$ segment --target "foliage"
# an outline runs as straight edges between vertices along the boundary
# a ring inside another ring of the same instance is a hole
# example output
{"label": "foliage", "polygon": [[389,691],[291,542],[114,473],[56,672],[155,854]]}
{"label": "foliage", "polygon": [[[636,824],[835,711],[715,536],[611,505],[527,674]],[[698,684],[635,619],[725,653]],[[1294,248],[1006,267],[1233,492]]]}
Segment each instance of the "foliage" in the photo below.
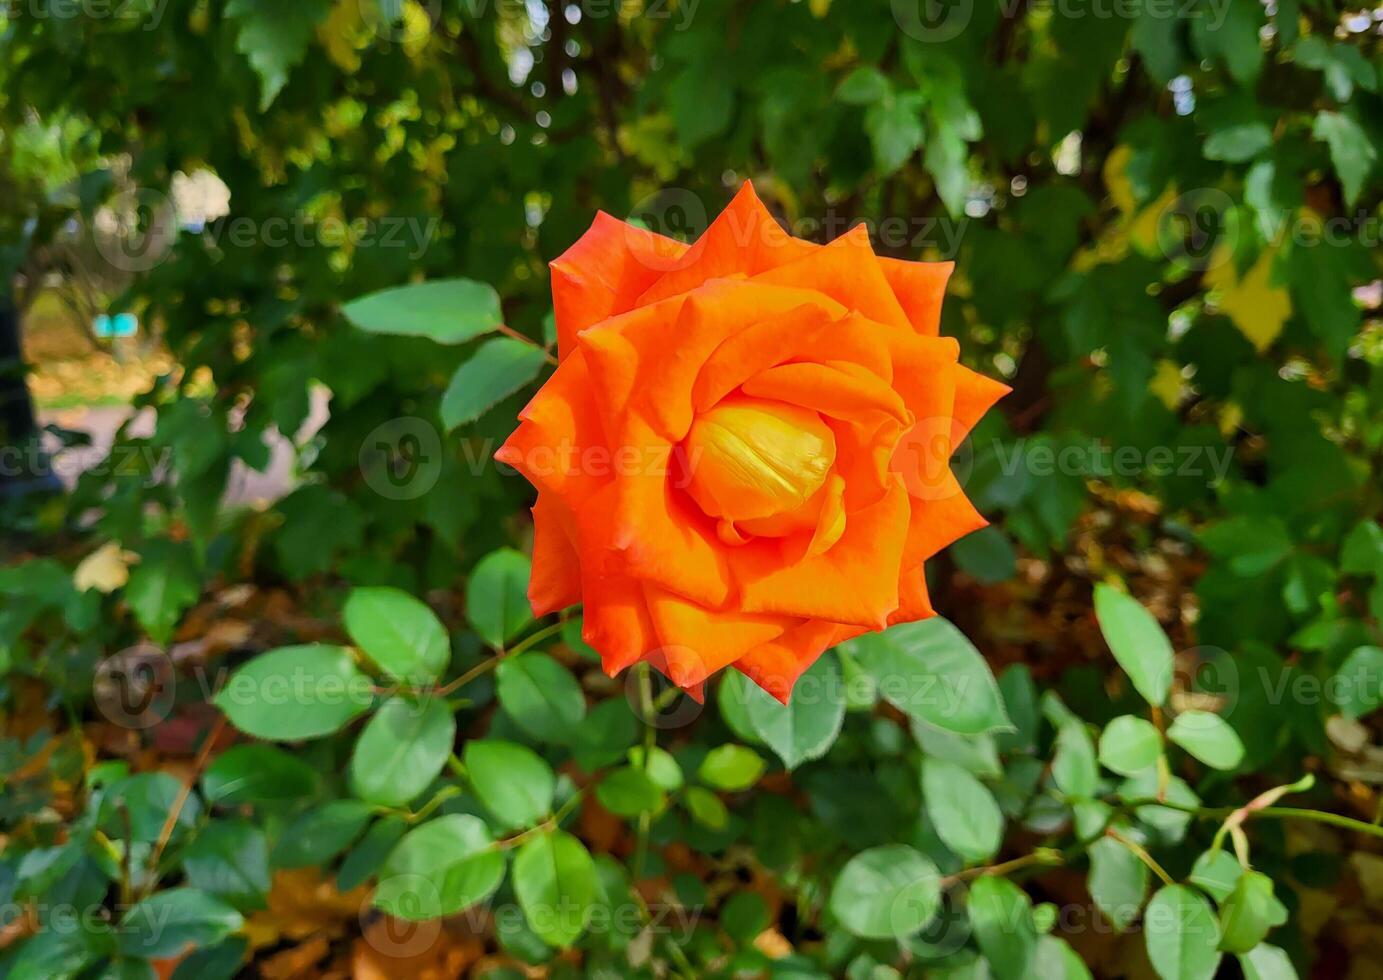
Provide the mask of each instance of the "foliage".
{"label": "foliage", "polygon": [[[129,284],[111,303],[157,325],[181,366],[135,402],[157,418],[151,435],[131,424],[63,502],[1,502],[14,559],[0,571],[1,976],[146,975],[191,951],[174,976],[231,976],[247,958],[296,952],[284,905],[311,875],[358,919],[367,958],[402,955],[371,929],[386,912],[424,950],[453,941],[427,926],[448,915],[509,961],[588,973],[1079,976],[1151,966],[1162,978],[1209,977],[1231,956],[1251,978],[1304,973],[1329,941],[1302,907],[1354,878],[1376,889],[1377,723],[1383,696],[1383,530],[1379,527],[1383,376],[1378,314],[1379,46],[1360,14],[1312,2],[1066,3],[698,2],[552,5],[399,0],[151,0],[72,7],[53,0],[0,13],[0,263],[28,291],[56,272],[47,247],[77,226]],[[825,240],[864,220],[882,254],[957,260],[942,328],[1015,391],[971,438],[964,484],[995,524],[952,547],[932,586],[941,618],[854,640],[821,658],[787,709],[732,674],[698,707],[641,673],[611,682],[597,670],[574,621],[532,621],[526,602],[527,490],[488,460],[547,367],[553,331],[545,268],[602,209],[671,235],[694,236],[746,175],[795,233]],[[237,473],[268,467],[274,432],[293,440],[298,478],[290,495],[261,509],[219,506]],[[208,169],[230,189],[229,214],[169,216],[177,182]],[[327,422],[305,429],[317,392],[330,393]]]}

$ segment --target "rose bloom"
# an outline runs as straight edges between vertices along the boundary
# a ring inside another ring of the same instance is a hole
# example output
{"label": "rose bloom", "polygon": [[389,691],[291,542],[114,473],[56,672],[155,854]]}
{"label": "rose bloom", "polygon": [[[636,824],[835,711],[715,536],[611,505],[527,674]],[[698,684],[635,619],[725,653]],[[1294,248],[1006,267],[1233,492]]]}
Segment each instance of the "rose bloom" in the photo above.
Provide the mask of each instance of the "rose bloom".
{"label": "rose bloom", "polygon": [[853,636],[934,615],[923,574],[923,561],[986,522],[965,497],[948,463],[954,448],[1007,388],[958,364],[958,343],[938,335],[940,306],[952,264],[908,262],[875,256],[862,226],[821,247],[783,232],[747,183],[697,242],[688,246],[599,213],[588,232],[551,265],[559,357],[557,370],[520,414],[521,424],[495,458],[520,470],[537,488],[530,601],[537,616],[582,603],[585,641],[599,652],[611,676],[643,659],[697,697],[707,676],[731,665],[785,703],[797,678],[826,649]]}

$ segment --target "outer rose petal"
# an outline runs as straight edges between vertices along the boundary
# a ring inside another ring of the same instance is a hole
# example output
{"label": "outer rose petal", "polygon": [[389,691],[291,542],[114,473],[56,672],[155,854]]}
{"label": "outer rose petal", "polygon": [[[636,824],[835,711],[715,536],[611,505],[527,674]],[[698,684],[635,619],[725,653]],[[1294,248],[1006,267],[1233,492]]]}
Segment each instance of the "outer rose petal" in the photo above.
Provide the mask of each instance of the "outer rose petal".
{"label": "outer rose petal", "polygon": [[879,258],[882,271],[915,329],[922,335],[935,336],[939,333],[940,312],[946,285],[954,267],[954,262],[914,262],[888,258]]}
{"label": "outer rose petal", "polygon": [[751,183],[746,182],[730,203],[673,267],[669,269],[638,298],[636,305],[642,306],[688,292],[711,279],[732,276],[751,276],[800,257],[816,247],[791,237],[770,215],[757,196]]}
{"label": "outer rose petal", "polygon": [[612,677],[660,647],[660,642],[650,616],[642,585],[632,578],[596,574],[583,568],[583,639],[600,653],[604,670]]}
{"label": "outer rose petal", "polygon": [[532,567],[528,596],[536,618],[581,602],[581,559],[567,529],[567,517],[562,512],[564,508],[552,495],[540,493],[532,511],[534,523],[534,537]]}
{"label": "outer rose petal", "polygon": [[923,564],[918,564],[905,569],[900,579],[900,606],[889,618],[889,625],[929,618],[935,615],[935,611],[930,602]]}
{"label": "outer rose petal", "polygon": [[712,673],[732,663],[756,645],[774,639],[801,622],[797,618],[737,612],[733,610],[711,610],[666,591],[650,586],[645,589],[654,628],[661,642],[669,676],[679,686],[684,688],[702,681]]}
{"label": "outer rose petal", "polygon": [[598,212],[589,230],[561,256],[551,263],[554,312],[557,327],[559,356],[564,359],[574,348],[576,334],[581,330],[612,315],[630,309],[636,299],[675,259],[686,251],[687,245],[621,221],[603,212]]}
{"label": "outer rose petal", "polygon": [[535,486],[558,496],[574,509],[609,480],[593,463],[592,450],[604,448],[606,439],[592,394],[592,387],[585,357],[579,351],[564,361],[519,415],[521,424],[495,455],[496,459],[519,470]]}
{"label": "outer rose petal", "polygon": [[866,631],[862,629],[814,619],[786,633],[778,639],[754,648],[733,665],[781,703],[787,704],[795,683],[802,673],[828,648]]}
{"label": "outer rose petal", "polygon": [[911,514],[902,558],[904,568],[924,561],[962,537],[988,525],[988,521],[977,512],[948,467],[945,477],[935,493],[925,498],[912,497]]}
{"label": "outer rose petal", "polygon": [[816,290],[832,298],[847,308],[879,322],[905,328],[912,326],[883,273],[870,245],[867,229],[857,226],[827,245],[813,249],[797,260],[756,276],[753,281]]}
{"label": "outer rose petal", "polygon": [[1010,386],[981,375],[963,366],[958,365],[952,370],[955,381],[955,401],[953,413],[956,424],[954,439],[957,443],[964,439],[978,421],[998,400],[1011,391]]}

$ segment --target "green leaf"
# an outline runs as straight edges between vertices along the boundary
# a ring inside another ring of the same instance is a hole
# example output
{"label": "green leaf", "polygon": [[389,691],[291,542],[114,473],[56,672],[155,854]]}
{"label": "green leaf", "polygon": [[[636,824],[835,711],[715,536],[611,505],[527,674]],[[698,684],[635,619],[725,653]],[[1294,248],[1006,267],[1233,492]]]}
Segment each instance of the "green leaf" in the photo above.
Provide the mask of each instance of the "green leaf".
{"label": "green leaf", "polygon": [[1074,718],[1063,723],[1058,730],[1055,755],[1052,764],[1052,776],[1062,793],[1071,798],[1091,798],[1095,796],[1099,776],[1094,745],[1084,722]]}
{"label": "green leaf", "polygon": [[[996,584],[1013,578],[1017,573],[1016,553],[1010,539],[997,527],[992,525],[967,535],[949,547],[949,553],[959,568],[983,584]],[[962,194],[961,207],[964,203]]]}
{"label": "green leaf", "polygon": [[267,841],[261,829],[245,821],[213,821],[204,827],[183,852],[182,864],[189,885],[223,900],[241,910],[261,909],[267,907],[266,898],[271,886]]}
{"label": "green leaf", "polygon": [[118,934],[120,950],[126,955],[152,959],[168,957],[184,952],[188,946],[196,948],[214,944],[242,927],[243,919],[240,913],[222,901],[195,888],[179,887],[157,893],[128,909],[122,918]]}
{"label": "green leaf", "polygon": [[940,874],[933,863],[912,847],[894,844],[871,848],[853,856],[839,874],[832,888],[830,906],[832,913],[850,933],[865,939],[898,939],[914,934],[934,918],[941,905]]}
{"label": "green leaf", "polygon": [[1287,910],[1275,896],[1273,881],[1261,872],[1247,871],[1239,877],[1234,889],[1222,905],[1220,912],[1221,941],[1220,948],[1232,953],[1248,953],[1258,946],[1272,929],[1287,922]]}
{"label": "green leaf", "polygon": [[608,773],[602,780],[597,789],[597,796],[602,806],[613,814],[624,817],[633,817],[646,812],[654,813],[660,811],[666,803],[666,796],[662,788],[654,782],[642,768],[634,766],[624,766]]}
{"label": "green leaf", "polygon": [[189,545],[156,539],[141,552],[141,561],[131,570],[123,597],[153,642],[166,644],[185,610],[194,604],[200,596],[201,584],[194,555]]}
{"label": "green leaf", "polygon": [[1298,980],[1298,975],[1290,958],[1285,951],[1278,947],[1267,944],[1261,944],[1247,954],[1240,954],[1238,958],[1246,980]]}
{"label": "green leaf", "polygon": [[674,792],[682,787],[684,780],[682,769],[676,758],[670,753],[655,746],[649,759],[645,763],[645,749],[641,746],[636,746],[628,752],[631,764],[645,771],[654,784],[669,792]]}
{"label": "green leaf", "polygon": [[371,818],[372,810],[368,804],[357,800],[342,799],[329,801],[302,814],[290,824],[274,844],[271,853],[271,863],[277,868],[291,868],[321,865],[351,845],[360,835]]}
{"label": "green leaf", "polygon": [[1316,116],[1313,131],[1314,138],[1327,143],[1336,172],[1340,179],[1346,205],[1352,207],[1359,199],[1367,178],[1377,161],[1378,151],[1366,132],[1352,116],[1322,109]]}
{"label": "green leaf", "polygon": [[1004,824],[1003,815],[992,793],[979,779],[956,763],[940,759],[924,759],[922,766],[922,790],[927,813],[943,843],[968,863],[982,863],[996,855],[1003,838]]}
{"label": "green leaf", "polygon": [[304,0],[300,3],[284,4],[271,0],[229,0],[225,8],[225,17],[239,21],[236,49],[246,55],[261,83],[260,112],[266,111],[274,101],[286,82],[290,71],[302,61],[318,24],[324,20],[330,10],[330,0]]}
{"label": "green leaf", "polygon": [[517,828],[534,825],[550,812],[557,781],[549,765],[533,751],[523,746],[499,740],[467,741],[464,752],[464,763],[468,779],[481,801],[506,827]]}
{"label": "green leaf", "polygon": [[1195,861],[1189,880],[1213,897],[1218,902],[1223,902],[1233,891],[1244,870],[1242,866],[1231,854],[1219,849],[1214,849],[1202,853]]}
{"label": "green leaf", "polygon": [[486,900],[499,887],[505,872],[505,852],[493,847],[494,840],[483,821],[471,814],[448,814],[436,818],[408,832],[390,853],[379,875],[379,882],[372,899],[372,904],[393,916],[410,921],[420,921],[454,914]]}
{"label": "green leaf", "polygon": [[838,659],[826,652],[795,683],[792,697],[786,706],[754,684],[741,684],[738,689],[745,699],[745,712],[752,731],[782,759],[785,767],[790,771],[805,762],[823,757],[839,736],[845,716],[844,689]]}
{"label": "green leaf", "polygon": [[1242,762],[1244,754],[1244,746],[1235,730],[1219,716],[1205,711],[1189,710],[1178,714],[1167,732],[1169,740],[1183,748],[1200,761],[1216,769],[1233,770]]}
{"label": "green leaf", "polygon": [[1091,973],[1075,950],[1065,940],[1049,935],[1044,935],[1039,938],[1032,970],[1032,975],[1043,980],[1092,980]]}
{"label": "green leaf", "polygon": [[667,99],[682,147],[689,152],[724,132],[731,122],[734,108],[734,90],[731,83],[731,73],[722,67],[698,64],[690,66],[676,77],[669,87]]}
{"label": "green leaf", "polygon": [[356,667],[347,649],[337,646],[315,644],[279,648],[257,656],[236,670],[213,701],[240,731],[261,738],[285,741],[316,738],[333,733],[370,708],[373,700],[373,681]]}
{"label": "green leaf", "polygon": [[696,822],[712,830],[722,830],[728,825],[729,813],[725,803],[713,792],[701,786],[691,786],[686,789],[684,796],[684,803]]}
{"label": "green leaf", "polygon": [[384,704],[366,725],[355,745],[349,767],[349,779],[352,791],[363,800],[387,806],[401,807],[415,799],[432,784],[445,765],[455,743],[456,724],[450,708],[444,699],[432,697],[420,703],[403,697],[394,697]]}
{"label": "green leaf", "polygon": [[975,735],[1012,729],[997,683],[984,658],[954,626],[939,616],[896,626],[881,633],[868,634],[857,639],[855,648],[865,665],[875,677],[882,697],[900,710],[923,723],[958,735]]}
{"label": "green leaf", "polygon": [[1375,646],[1361,646],[1352,650],[1327,686],[1327,690],[1332,692],[1335,705],[1348,719],[1356,720],[1369,714],[1383,704],[1383,648]]}
{"label": "green leaf", "polygon": [[1116,660],[1128,675],[1139,694],[1152,705],[1162,706],[1169,692],[1174,670],[1172,646],[1165,633],[1152,615],[1131,597],[1106,584],[1100,583],[1095,586],[1094,602],[1097,619],[1102,633]]}
{"label": "green leaf", "polygon": [[313,768],[287,752],[272,745],[248,744],[235,746],[218,755],[204,773],[201,781],[202,791],[208,803],[235,807],[247,803],[284,802],[314,793],[319,782],[319,776]]}
{"label": "green leaf", "polygon": [[1107,768],[1121,775],[1130,776],[1155,764],[1163,751],[1161,737],[1156,727],[1146,720],[1132,715],[1124,715],[1113,719],[1102,732],[1099,741],[1099,762]]}
{"label": "green leaf", "polygon": [[1221,954],[1218,948],[1221,937],[1219,926],[1212,908],[1204,897],[1189,887],[1181,885],[1168,885],[1159,890],[1150,902],[1144,917],[1145,942],[1150,961],[1161,980],[1212,980],[1219,966]]}
{"label": "green leaf", "polygon": [[443,624],[426,604],[400,590],[386,587],[363,587],[352,590],[343,609],[344,625],[353,642],[390,676],[406,683],[423,685],[436,680],[448,666],[451,654],[449,637]]}
{"label": "green leaf", "polygon": [[474,421],[502,400],[526,386],[540,373],[549,355],[537,346],[508,337],[500,337],[485,341],[455,372],[443,396],[440,411],[445,429],[451,430]]}
{"label": "green leaf", "polygon": [[713,788],[733,792],[747,789],[757,782],[765,770],[765,763],[758,753],[746,747],[733,744],[724,744],[713,748],[704,758],[698,771],[699,779]]}
{"label": "green leaf", "polygon": [[1137,917],[1147,896],[1149,870],[1136,855],[1112,837],[1102,836],[1089,846],[1090,869],[1088,887],[1096,906],[1117,931],[1123,932]]}
{"label": "green leaf", "polygon": [[588,774],[622,759],[638,737],[638,723],[626,698],[613,698],[597,702],[579,723],[571,739],[574,755],[578,765]]}
{"label": "green leaf", "polygon": [[1346,537],[1341,546],[1340,559],[1340,572],[1348,574],[1383,576],[1383,529],[1376,521],[1366,520],[1356,525]]}
{"label": "green leaf", "polygon": [[527,597],[530,569],[530,559],[515,550],[504,548],[490,553],[478,562],[467,583],[466,598],[467,613],[474,630],[492,647],[500,647],[532,621],[531,606]]}
{"label": "green leaf", "polygon": [[493,331],[504,323],[498,294],[487,284],[465,279],[447,279],[390,288],[355,299],[343,306],[342,312],[357,328],[371,333],[423,337],[444,344],[459,344]]}
{"label": "green leaf", "polygon": [[1024,891],[1008,879],[995,875],[987,875],[976,880],[970,888],[968,903],[969,920],[979,946],[992,969],[993,975],[1001,980],[1024,980],[1036,953],[1038,937],[1032,915],[1031,901]]}
{"label": "green leaf", "polygon": [[561,744],[571,742],[586,712],[585,697],[578,682],[564,666],[545,653],[527,652],[500,662],[497,671],[497,692],[500,703],[505,711],[524,732],[539,740]]}
{"label": "green leaf", "polygon": [[872,143],[876,167],[882,176],[890,175],[899,169],[923,143],[924,133],[916,98],[904,96],[878,102],[869,108],[865,117],[865,127]]}
{"label": "green leaf", "polygon": [[836,90],[835,97],[837,101],[851,105],[869,105],[892,97],[893,87],[887,76],[872,66],[860,66],[844,79]]}
{"label": "green leaf", "polygon": [[388,815],[377,820],[344,858],[336,876],[336,887],[339,892],[348,892],[363,883],[380,869],[398,841],[409,828],[405,820],[400,816]]}
{"label": "green leaf", "polygon": [[536,836],[521,847],[514,858],[513,879],[515,893],[532,931],[548,945],[563,948],[570,946],[584,931],[596,897],[597,881],[594,862],[583,844],[573,836],[561,831],[553,831]]}

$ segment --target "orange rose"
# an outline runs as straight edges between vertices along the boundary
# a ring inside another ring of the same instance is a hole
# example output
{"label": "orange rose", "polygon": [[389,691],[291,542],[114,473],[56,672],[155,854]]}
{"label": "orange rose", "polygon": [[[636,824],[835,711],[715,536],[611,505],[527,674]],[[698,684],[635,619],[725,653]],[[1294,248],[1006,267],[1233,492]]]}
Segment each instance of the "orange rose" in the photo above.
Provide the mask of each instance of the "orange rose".
{"label": "orange rose", "polygon": [[958,365],[958,342],[938,336],[939,308],[952,263],[914,263],[874,256],[865,229],[857,227],[824,247],[796,239],[778,227],[748,183],[695,244],[688,246],[599,214],[588,232],[551,266],[560,366],[520,415],[521,425],[495,457],[521,471],[538,489],[530,600],[538,616],[582,602],[585,637],[611,675],[643,659],[695,694],[709,674],[732,665],[785,703],[796,679],[826,648],[862,633],[931,615],[922,562],[986,522],[965,497],[948,463],[953,449],[1007,387]]}

